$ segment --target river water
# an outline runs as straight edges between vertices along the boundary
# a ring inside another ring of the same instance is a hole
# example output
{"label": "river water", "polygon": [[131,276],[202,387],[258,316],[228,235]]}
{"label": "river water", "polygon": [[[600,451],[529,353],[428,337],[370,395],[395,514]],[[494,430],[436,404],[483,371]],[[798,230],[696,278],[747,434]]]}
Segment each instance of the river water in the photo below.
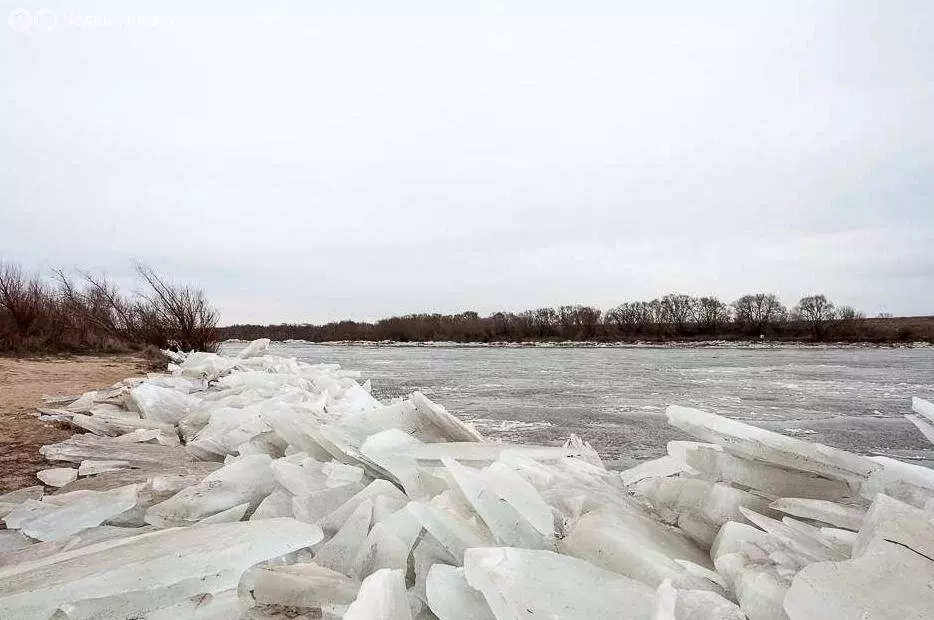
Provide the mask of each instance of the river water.
{"label": "river water", "polygon": [[[667,425],[663,411],[668,404],[696,407],[790,435],[868,454],[886,454],[907,458],[934,459],[934,449],[902,415],[909,412],[912,395],[934,400],[934,348],[825,348],[803,347],[761,348],[739,347],[669,348],[629,347],[611,348],[324,345],[274,342],[270,352],[310,362],[335,362],[372,380],[374,395],[381,399],[398,397],[418,389],[460,417],[473,423],[486,437],[513,442],[559,444],[573,432],[591,443],[611,467],[626,467],[639,460],[664,454],[666,441],[688,437]],[[234,352],[243,344],[226,342],[221,351]]]}

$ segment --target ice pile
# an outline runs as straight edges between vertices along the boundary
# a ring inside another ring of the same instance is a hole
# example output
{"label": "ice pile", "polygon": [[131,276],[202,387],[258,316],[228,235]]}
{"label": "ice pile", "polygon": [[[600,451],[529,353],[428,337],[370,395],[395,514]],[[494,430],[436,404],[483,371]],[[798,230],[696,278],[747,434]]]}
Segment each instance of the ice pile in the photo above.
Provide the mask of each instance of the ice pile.
{"label": "ice pile", "polygon": [[[168,373],[135,379],[40,410],[43,417],[65,420],[87,432],[41,450],[59,465],[38,474],[44,484],[0,496],[0,515],[9,529],[0,533],[0,618],[84,619],[127,618],[271,619],[302,618],[497,620],[525,618],[703,619],[926,618],[934,613],[934,470],[885,458],[867,458],[683,407],[668,408],[669,422],[700,440],[670,442],[667,456],[620,473],[608,471],[590,446],[573,436],[562,448],[485,442],[476,431],[418,392],[388,403],[378,402],[355,374],[327,364],[314,365],[266,354],[268,341],[254,341],[234,358],[199,352],[177,356]],[[923,431],[934,429],[934,405],[916,399],[913,422]]]}

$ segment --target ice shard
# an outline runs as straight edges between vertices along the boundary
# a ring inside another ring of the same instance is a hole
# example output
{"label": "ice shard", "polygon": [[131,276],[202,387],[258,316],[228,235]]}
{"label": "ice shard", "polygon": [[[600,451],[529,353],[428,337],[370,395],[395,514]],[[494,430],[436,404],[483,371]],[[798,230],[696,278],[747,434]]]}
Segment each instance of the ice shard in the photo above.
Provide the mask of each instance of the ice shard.
{"label": "ice shard", "polygon": [[469,585],[482,593],[497,620],[520,618],[540,618],[566,619],[589,618],[644,619],[650,616],[655,591],[639,582],[599,568],[583,560],[547,551],[497,547],[467,549],[464,560],[464,574]]}
{"label": "ice shard", "polygon": [[466,579],[463,568],[449,566],[442,564],[436,564],[431,569],[427,577],[426,590],[429,608],[441,620],[496,620],[481,592],[470,586]]}
{"label": "ice shard", "polygon": [[[243,571],[254,564],[316,543],[323,537],[318,527],[288,519],[260,522],[241,522],[165,530],[104,542],[57,554],[32,562],[0,568],[0,617],[21,618],[47,618],[62,604],[78,600],[111,596],[138,591],[141,584],[153,591],[190,580],[199,581],[208,576],[219,575],[213,582],[213,590],[220,591],[235,587]],[[195,582],[188,591],[193,595],[204,590]]]}
{"label": "ice shard", "polygon": [[78,474],[78,470],[71,468],[51,468],[37,472],[37,478],[45,484],[54,487],[62,487],[77,479]]}
{"label": "ice shard", "polygon": [[857,486],[881,467],[867,458],[821,444],[811,443],[762,429],[740,422],[694,409],[671,405],[666,411],[669,423],[705,441],[719,444],[729,453],[745,458],[793,469],[810,472]]}
{"label": "ice shard", "polygon": [[255,455],[244,457],[208,475],[200,482],[183,490],[166,500],[151,507],[146,513],[146,522],[159,527],[174,527],[192,524],[204,518],[244,503],[248,503],[256,506],[273,491],[275,482],[270,467],[271,459],[266,455]]}
{"label": "ice shard", "polygon": [[859,557],[841,562],[822,562],[809,565],[796,575],[784,600],[784,608],[790,620],[810,620],[814,618],[825,620],[848,620],[854,618],[869,618],[881,620],[919,620],[930,618],[934,605],[934,560],[902,545],[879,538],[874,538]]}
{"label": "ice shard", "polygon": [[371,575],[364,580],[357,597],[349,607],[344,616],[344,620],[412,620],[403,576],[400,570],[383,569]]}

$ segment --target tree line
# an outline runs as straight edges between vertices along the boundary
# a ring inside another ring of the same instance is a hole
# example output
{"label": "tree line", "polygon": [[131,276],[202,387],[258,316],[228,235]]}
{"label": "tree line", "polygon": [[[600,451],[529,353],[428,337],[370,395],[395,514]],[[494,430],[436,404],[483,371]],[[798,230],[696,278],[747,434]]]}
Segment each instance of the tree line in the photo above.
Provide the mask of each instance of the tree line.
{"label": "tree line", "polygon": [[67,353],[122,352],[149,348],[184,350],[215,350],[218,338],[216,327],[219,315],[200,289],[170,283],[149,267],[137,264],[135,271],[141,289],[126,294],[104,276],[81,270],[74,276],[60,269],[45,274],[25,272],[18,264],[0,261],[0,353]]}
{"label": "tree line", "polygon": [[918,334],[897,332],[885,326],[879,327],[880,319],[867,319],[851,306],[834,304],[823,294],[807,295],[789,310],[773,293],[751,293],[727,303],[711,296],[698,297],[674,293],[649,301],[627,302],[605,311],[586,305],[566,305],[515,312],[496,312],[485,317],[472,310],[455,314],[415,314],[385,318],[372,323],[346,320],[324,324],[234,325],[218,329],[222,338],[252,339],[264,336],[276,340],[300,339],[315,342],[350,340],[414,342],[427,341],[480,342],[565,341],[650,341],[718,339],[777,339],[823,341],[885,341],[914,339]]}

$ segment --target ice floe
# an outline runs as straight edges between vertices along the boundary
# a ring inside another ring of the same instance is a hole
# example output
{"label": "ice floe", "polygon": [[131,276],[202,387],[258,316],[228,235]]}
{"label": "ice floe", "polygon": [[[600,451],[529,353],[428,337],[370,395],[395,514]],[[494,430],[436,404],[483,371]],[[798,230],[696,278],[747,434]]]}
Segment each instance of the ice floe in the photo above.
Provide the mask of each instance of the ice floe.
{"label": "ice floe", "polygon": [[[487,442],[475,428],[417,391],[401,401],[379,402],[354,371],[270,355],[267,341],[259,339],[231,358],[211,353],[173,354],[168,373],[127,380],[108,388],[50,402],[40,415],[71,424],[80,433],[40,451],[53,465],[37,474],[42,484],[0,496],[0,517],[8,529],[0,532],[0,618],[79,619],[102,618],[209,618],[213,619],[344,618],[402,620],[474,620],[602,618],[660,620],[808,620],[814,618],[927,618],[934,607],[934,470],[888,458],[857,455],[693,409],[671,406],[668,421],[697,440],[669,442],[668,455],[622,472],[609,471],[589,444],[573,436],[562,446],[534,446]],[[915,398],[910,419],[926,437],[934,426],[934,404]]]}

